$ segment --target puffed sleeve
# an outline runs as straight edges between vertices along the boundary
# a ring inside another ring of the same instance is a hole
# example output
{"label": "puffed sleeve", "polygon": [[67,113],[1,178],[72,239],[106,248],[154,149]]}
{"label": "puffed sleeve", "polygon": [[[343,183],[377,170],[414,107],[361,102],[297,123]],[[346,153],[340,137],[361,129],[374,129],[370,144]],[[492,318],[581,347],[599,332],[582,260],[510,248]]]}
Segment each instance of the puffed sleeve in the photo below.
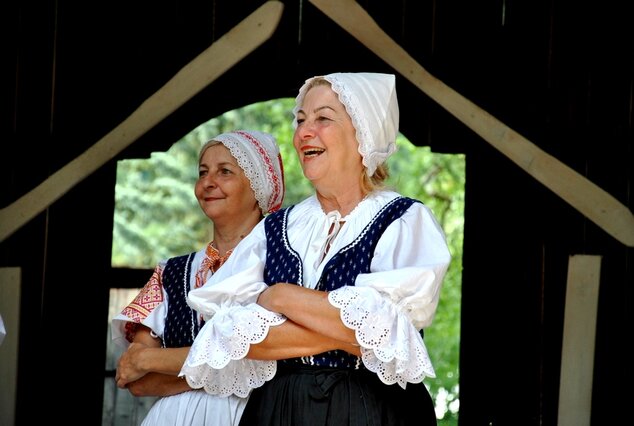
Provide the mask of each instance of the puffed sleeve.
{"label": "puffed sleeve", "polygon": [[252,389],[260,386],[273,377],[276,372],[276,362],[253,360],[245,358],[251,345],[263,341],[271,326],[278,325],[285,321],[285,317],[260,307],[256,302],[259,294],[268,287],[263,280],[263,273],[266,244],[263,226],[258,225],[234,250],[232,254],[219,270],[201,288],[190,291],[188,298],[188,304],[202,314],[206,321],[195,340],[180,373],[192,388],[204,388],[207,393],[223,396],[234,394],[240,397],[246,397]]}
{"label": "puffed sleeve", "polygon": [[340,309],[342,322],[347,326],[355,330],[357,339],[362,348],[362,357],[365,367],[377,374],[384,383],[390,384],[397,383],[404,388],[407,382],[420,383],[426,376],[435,377],[435,372],[419,330],[431,324],[437,308],[441,286],[451,258],[443,231],[427,207],[419,203],[414,203],[403,216],[388,227],[378,243],[371,266],[371,273],[358,275],[354,286],[346,286],[329,293],[329,302]]}
{"label": "puffed sleeve", "polygon": [[132,341],[135,333],[139,325],[147,326],[156,335],[162,338],[164,330],[168,301],[167,294],[162,285],[162,275],[166,261],[163,261],[156,266],[150,279],[133,300],[119,313],[113,317],[111,324],[111,330],[112,340],[121,347],[127,348]]}

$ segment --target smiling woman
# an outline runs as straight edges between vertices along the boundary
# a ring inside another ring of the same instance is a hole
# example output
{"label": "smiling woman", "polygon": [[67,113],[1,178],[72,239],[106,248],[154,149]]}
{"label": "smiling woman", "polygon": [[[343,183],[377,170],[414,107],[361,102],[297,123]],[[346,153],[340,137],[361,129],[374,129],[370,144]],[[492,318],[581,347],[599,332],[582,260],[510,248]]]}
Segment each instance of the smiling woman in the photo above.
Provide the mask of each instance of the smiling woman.
{"label": "smiling woman", "polygon": [[[388,174],[387,160],[396,150],[399,116],[394,74],[342,72],[308,78],[296,98],[294,143],[304,174],[315,188],[314,195],[263,218],[224,265],[200,288],[189,291],[188,304],[202,313],[205,320],[180,371],[192,388],[203,388],[212,394],[251,393],[239,425],[300,424],[311,418],[310,425],[346,425],[380,418],[384,425],[422,424],[437,425],[434,404],[423,379],[437,376],[421,333],[432,324],[451,257],[445,234],[431,209],[420,201],[405,196],[384,185]],[[264,382],[252,378],[265,370]],[[247,332],[256,329],[258,338],[253,340]],[[316,149],[322,152],[316,156],[305,156]],[[241,332],[226,334],[233,327]]]}
{"label": "smiling woman", "polygon": [[211,222],[213,239],[197,250],[178,254],[159,262],[144,287],[111,321],[112,340],[126,349],[118,359],[115,377],[117,387],[129,391],[133,396],[158,396],[141,425],[189,426],[199,424],[237,425],[249,395],[219,397],[191,387],[177,376],[191,345],[203,325],[201,314],[187,306],[188,292],[201,286],[209,277],[213,276],[232,254],[238,243],[248,235],[256,224],[265,216],[280,209],[284,195],[284,182],[281,157],[276,139],[268,133],[251,130],[236,130],[216,135],[202,145],[198,159],[198,177],[194,186],[194,192],[200,208]]}
{"label": "smiling woman", "polygon": [[[121,276],[112,286],[110,303],[112,314],[120,311],[138,291],[138,286],[160,259],[195,250],[211,238],[207,219],[198,205],[192,189],[196,178],[198,147],[211,136],[233,128],[255,128],[272,133],[280,142],[287,188],[284,205],[293,204],[309,195],[313,189],[305,178],[291,142],[294,99],[286,98],[254,104],[226,113],[199,126],[172,146],[168,152],[153,153],[150,159],[120,161],[118,166],[112,264],[120,268]],[[460,335],[460,308],[463,214],[464,210],[464,155],[434,154],[427,147],[416,147],[400,134],[396,141],[398,148],[390,159],[390,177],[386,183],[406,196],[423,200],[437,214],[455,258],[449,269],[434,326],[425,335],[438,377],[428,382],[440,425],[456,425],[458,409],[458,359]],[[113,378],[119,353],[117,347],[112,345],[108,334],[108,346],[103,417],[105,424],[122,424],[123,419],[143,418],[153,401],[151,397],[135,397],[115,386]]]}

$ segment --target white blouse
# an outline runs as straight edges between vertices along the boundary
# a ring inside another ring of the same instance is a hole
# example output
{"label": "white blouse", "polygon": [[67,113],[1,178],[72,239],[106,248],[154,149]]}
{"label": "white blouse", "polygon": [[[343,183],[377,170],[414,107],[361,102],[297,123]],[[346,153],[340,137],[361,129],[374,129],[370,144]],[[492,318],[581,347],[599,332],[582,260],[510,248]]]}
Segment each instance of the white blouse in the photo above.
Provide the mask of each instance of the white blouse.
{"label": "white blouse", "polygon": [[[419,330],[432,324],[437,307],[441,285],[451,258],[443,231],[429,209],[421,203],[414,203],[405,213],[386,228],[376,247],[369,272],[356,277],[355,286],[345,286],[329,293],[328,302],[341,310],[341,318],[346,326],[355,330],[365,366],[387,384],[397,383],[404,388],[407,382],[419,383],[427,376],[436,377]],[[232,256],[201,288],[189,291],[188,304],[200,312],[207,321],[196,338],[180,374],[185,376],[190,386],[216,394],[229,392],[241,395],[271,379],[276,371],[276,362],[245,359],[250,345],[264,340],[269,328],[285,321],[284,317],[266,310],[255,303],[260,292],[268,287],[263,280],[264,263],[266,258],[266,238],[263,220],[236,248]],[[299,254],[303,268],[303,286],[314,289],[325,266],[338,251],[353,241],[388,202],[400,195],[392,191],[376,191],[367,196],[350,214],[342,218],[338,212],[324,213],[315,195],[296,205],[289,213],[287,227],[288,245]]]}
{"label": "white blouse", "polygon": [[[141,425],[164,426],[188,426],[208,424],[237,426],[248,399],[248,392],[239,396],[233,395],[227,397],[215,396],[200,390],[195,390],[158,398],[145,416]],[[133,302],[113,318],[111,325],[111,330],[113,341],[125,349],[131,344],[126,338],[126,332],[125,327],[127,323],[140,323],[151,329],[153,333],[162,339],[164,333],[169,303],[168,294],[162,285],[163,275],[167,260],[163,260],[157,265],[151,278],[137,296]],[[203,261],[207,257],[206,247],[195,253],[191,266],[189,280],[190,289],[195,288],[196,280],[196,272],[204,269]]]}

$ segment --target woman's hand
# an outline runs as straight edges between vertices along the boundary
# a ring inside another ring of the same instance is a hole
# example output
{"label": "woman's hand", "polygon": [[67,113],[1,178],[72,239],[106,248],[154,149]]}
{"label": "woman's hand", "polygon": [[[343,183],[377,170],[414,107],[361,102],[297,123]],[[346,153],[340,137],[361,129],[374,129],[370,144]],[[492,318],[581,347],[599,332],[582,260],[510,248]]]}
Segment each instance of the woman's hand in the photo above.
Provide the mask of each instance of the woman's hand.
{"label": "woman's hand", "polygon": [[127,350],[122,354],[118,361],[115,379],[116,383],[119,388],[126,388],[129,383],[138,380],[149,372],[143,368],[143,361],[144,351],[149,347],[142,343],[131,343]]}

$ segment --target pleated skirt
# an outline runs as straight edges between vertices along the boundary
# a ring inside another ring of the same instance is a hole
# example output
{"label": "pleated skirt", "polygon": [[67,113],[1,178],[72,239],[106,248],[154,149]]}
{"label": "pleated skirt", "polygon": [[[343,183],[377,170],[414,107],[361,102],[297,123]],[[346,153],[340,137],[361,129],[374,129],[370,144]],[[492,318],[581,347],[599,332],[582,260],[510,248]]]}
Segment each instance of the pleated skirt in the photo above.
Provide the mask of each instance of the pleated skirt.
{"label": "pleated skirt", "polygon": [[278,363],[278,371],[275,377],[261,387],[253,390],[240,422],[240,426],[405,426],[413,425],[422,426],[437,425],[432,399],[423,383],[416,384],[408,383],[405,390],[397,384],[387,385],[380,381],[377,375],[366,370],[347,370],[308,366],[289,367]]}

